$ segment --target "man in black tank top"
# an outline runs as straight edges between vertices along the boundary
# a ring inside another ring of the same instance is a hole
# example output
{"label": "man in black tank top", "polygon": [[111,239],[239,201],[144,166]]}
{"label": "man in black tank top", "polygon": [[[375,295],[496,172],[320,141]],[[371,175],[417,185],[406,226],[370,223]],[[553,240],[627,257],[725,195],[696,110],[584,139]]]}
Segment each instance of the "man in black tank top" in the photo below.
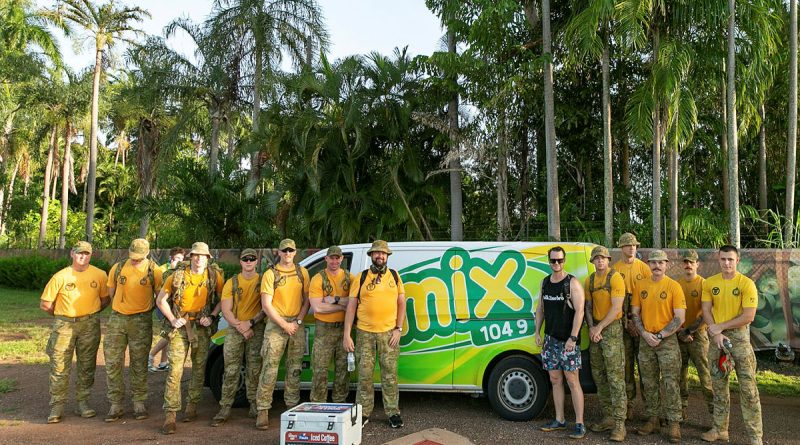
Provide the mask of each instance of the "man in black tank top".
{"label": "man in black tank top", "polygon": [[[544,369],[548,371],[552,386],[556,418],[539,429],[546,432],[566,429],[564,406],[565,393],[563,383],[565,378],[569,386],[576,417],[575,429],[569,437],[577,439],[584,437],[585,429],[583,418],[584,397],[579,380],[579,371],[581,367],[581,359],[579,335],[583,320],[584,306],[584,291],[579,281],[564,271],[566,256],[563,248],[556,246],[547,251],[552,274],[543,279],[540,295],[540,303],[536,308],[535,343],[542,348],[541,356]],[[540,333],[543,320],[545,336],[542,340]]]}

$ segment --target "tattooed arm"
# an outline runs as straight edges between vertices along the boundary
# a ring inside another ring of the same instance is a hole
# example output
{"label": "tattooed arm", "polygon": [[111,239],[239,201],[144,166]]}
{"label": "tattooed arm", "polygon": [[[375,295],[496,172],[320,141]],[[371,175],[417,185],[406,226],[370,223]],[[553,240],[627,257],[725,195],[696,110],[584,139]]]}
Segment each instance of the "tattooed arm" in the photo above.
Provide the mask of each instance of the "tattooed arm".
{"label": "tattooed arm", "polygon": [[587,325],[590,329],[594,327],[593,314],[593,304],[592,300],[586,300],[584,307],[584,317]]}
{"label": "tattooed arm", "polygon": [[671,335],[677,331],[683,323],[685,318],[685,309],[674,309],[674,317],[659,333],[664,337]]}
{"label": "tattooed arm", "polygon": [[644,328],[643,323],[641,319],[641,308],[636,306],[631,306],[632,315],[632,319],[635,327],[641,336],[646,332]]}

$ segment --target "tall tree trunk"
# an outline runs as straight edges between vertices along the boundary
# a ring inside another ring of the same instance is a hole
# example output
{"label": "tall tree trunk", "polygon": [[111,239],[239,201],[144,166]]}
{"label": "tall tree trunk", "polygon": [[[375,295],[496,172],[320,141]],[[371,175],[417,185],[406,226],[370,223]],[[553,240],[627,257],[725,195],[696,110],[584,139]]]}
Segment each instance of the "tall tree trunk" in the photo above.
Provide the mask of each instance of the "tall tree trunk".
{"label": "tall tree trunk", "polygon": [[669,175],[670,225],[670,246],[677,247],[678,238],[679,216],[679,192],[678,183],[680,170],[679,157],[679,146],[676,138],[669,153]]}
{"label": "tall tree trunk", "polygon": [[[252,134],[257,134],[259,130],[259,125],[261,106],[261,81],[263,65],[262,56],[259,46],[255,50],[254,85],[253,95],[252,118]],[[248,191],[249,194],[255,194],[261,177],[261,158],[259,150],[251,153],[251,166]]]}
{"label": "tall tree trunk", "polygon": [[[653,247],[658,249],[662,247],[661,240],[661,150],[662,132],[661,121],[660,104],[657,100],[653,110],[653,134],[652,157],[652,229]],[[654,61],[658,61],[658,55],[660,47],[660,36],[657,28],[653,35],[653,55]]]}
{"label": "tall tree trunk", "polygon": [[761,103],[759,107],[759,113],[761,120],[761,124],[759,128],[759,152],[758,156],[759,172],[759,206],[762,216],[768,207],[767,184],[766,172],[767,168],[766,161],[766,120],[764,103]]}
{"label": "tall tree trunk", "polygon": [[[728,151],[727,109],[727,101],[726,97],[727,93],[727,86],[724,86],[722,93],[722,120],[724,123],[720,136],[720,145],[722,161],[722,165],[721,169],[722,173],[721,177],[723,198],[723,208],[726,215],[728,214],[730,209],[729,185],[729,173],[727,167]],[[722,85],[726,85],[725,80]]]}
{"label": "tall tree trunk", "polygon": [[502,241],[506,240],[510,231],[510,223],[508,209],[508,150],[507,123],[505,117],[505,111],[501,111],[501,139],[498,145],[497,172],[496,186],[497,200],[497,240]]}
{"label": "tall tree trunk", "polygon": [[627,136],[620,138],[622,148],[620,158],[621,171],[620,173],[622,186],[625,191],[625,197],[623,202],[621,203],[623,207],[621,214],[624,220],[626,227],[629,223],[631,217],[630,213],[631,209],[630,205],[631,199],[630,199],[632,183],[631,181],[630,166],[630,145]]}
{"label": "tall tree trunk", "polygon": [[796,149],[797,127],[797,46],[797,0],[790,0],[790,54],[789,119],[787,145],[786,192],[785,220],[784,239],[787,247],[797,247],[794,243],[794,229],[795,205],[794,201],[796,173]]}
{"label": "tall tree trunk", "polygon": [[0,221],[0,236],[5,235],[7,226],[7,220],[11,204],[13,199],[15,182],[20,168],[21,160],[19,157],[15,163],[8,185],[8,190],[6,194],[3,206],[0,210],[0,216],[2,217]]}
{"label": "tall tree trunk", "polygon": [[221,114],[217,109],[211,111],[211,122],[212,126],[209,159],[209,176],[214,177],[217,175],[219,167],[219,138]]}
{"label": "tall tree trunk", "polygon": [[160,138],[160,130],[156,123],[147,119],[143,119],[140,123],[139,128],[139,145],[136,158],[138,171],[140,176],[140,200],[142,203],[142,218],[140,219],[139,234],[139,238],[145,238],[149,229],[150,213],[149,202],[155,197],[156,181],[156,157],[159,150]]}
{"label": "tall tree trunk", "polygon": [[606,246],[613,246],[613,186],[612,153],[611,116],[610,93],[610,38],[607,38],[603,50],[601,63],[602,67],[602,74],[603,92],[602,103],[603,125],[603,150],[604,172],[604,238]]}
{"label": "tall tree trunk", "polygon": [[543,57],[545,62],[544,69],[544,87],[545,129],[547,168],[547,188],[548,204],[547,208],[548,224],[548,235],[550,239],[560,241],[560,216],[557,153],[554,116],[553,76],[551,42],[550,11],[550,0],[542,0],[542,27]]}
{"label": "tall tree trunk", "polygon": [[[464,239],[463,230],[463,206],[460,152],[456,136],[459,130],[459,115],[458,111],[459,101],[458,93],[454,90],[448,103],[448,107],[447,111],[449,128],[451,135],[451,145],[450,149],[452,158],[448,164],[450,184],[450,229],[452,241],[461,241]],[[455,56],[456,54],[456,45],[455,34],[451,31],[447,33],[448,45],[448,52]],[[455,89],[457,82],[457,76],[451,74],[450,79]]]}
{"label": "tall tree trunk", "polygon": [[728,0],[729,13],[727,43],[727,118],[728,142],[728,166],[730,207],[729,214],[729,231],[731,244],[737,247],[741,247],[739,212],[738,140],[737,117],[736,111],[735,64],[735,0]]}
{"label": "tall tree trunk", "polygon": [[101,76],[102,62],[102,48],[98,42],[96,48],[94,73],[93,74],[93,84],[91,110],[91,123],[89,153],[89,164],[87,181],[86,204],[86,241],[91,243],[93,239],[93,229],[95,205],[96,183],[97,159],[97,152],[99,101],[99,92]]}
{"label": "tall tree trunk", "polygon": [[44,182],[43,189],[41,214],[39,232],[37,242],[37,248],[41,249],[43,247],[46,240],[46,235],[48,216],[50,192],[50,185],[54,158],[55,148],[58,139],[57,135],[58,127],[54,124],[51,130],[51,136],[44,176]]}
{"label": "tall tree trunk", "polygon": [[68,211],[68,205],[70,178],[72,177],[71,148],[72,128],[69,120],[67,120],[65,130],[65,146],[62,163],[62,171],[61,204],[59,242],[59,249],[64,249],[66,244],[66,235]]}

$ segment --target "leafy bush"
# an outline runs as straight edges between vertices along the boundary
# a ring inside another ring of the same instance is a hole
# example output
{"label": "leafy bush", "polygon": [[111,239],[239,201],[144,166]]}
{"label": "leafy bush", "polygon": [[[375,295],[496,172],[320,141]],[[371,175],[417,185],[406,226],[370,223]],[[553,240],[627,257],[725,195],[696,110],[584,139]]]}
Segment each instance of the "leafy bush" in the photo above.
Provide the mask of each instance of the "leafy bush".
{"label": "leafy bush", "polygon": [[[23,257],[0,258],[0,286],[19,289],[42,290],[51,277],[58,271],[71,264],[71,261],[67,258],[55,260],[40,256],[29,256]],[[92,265],[107,271],[111,268],[109,264],[102,260],[92,259]]]}

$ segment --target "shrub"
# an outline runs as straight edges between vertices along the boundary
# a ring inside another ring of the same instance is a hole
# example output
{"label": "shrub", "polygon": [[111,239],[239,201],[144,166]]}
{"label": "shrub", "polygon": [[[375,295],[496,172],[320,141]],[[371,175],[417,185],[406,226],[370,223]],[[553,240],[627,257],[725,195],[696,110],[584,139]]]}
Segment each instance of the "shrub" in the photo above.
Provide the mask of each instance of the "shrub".
{"label": "shrub", "polygon": [[[57,272],[65,267],[69,266],[71,262],[69,258],[55,260],[40,256],[28,256],[22,257],[0,258],[0,286],[5,287],[20,289],[42,290],[51,277]],[[101,260],[93,259],[92,264],[97,267],[106,271],[110,268],[109,264]]]}

